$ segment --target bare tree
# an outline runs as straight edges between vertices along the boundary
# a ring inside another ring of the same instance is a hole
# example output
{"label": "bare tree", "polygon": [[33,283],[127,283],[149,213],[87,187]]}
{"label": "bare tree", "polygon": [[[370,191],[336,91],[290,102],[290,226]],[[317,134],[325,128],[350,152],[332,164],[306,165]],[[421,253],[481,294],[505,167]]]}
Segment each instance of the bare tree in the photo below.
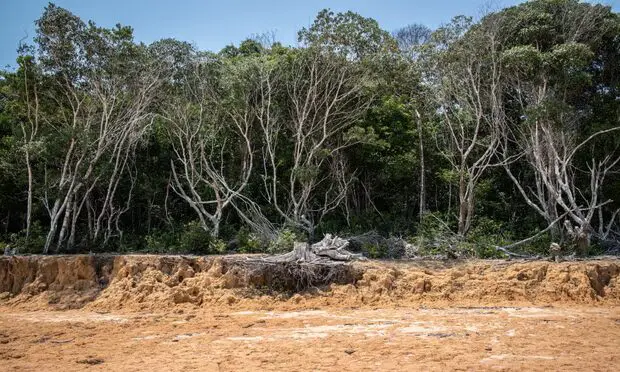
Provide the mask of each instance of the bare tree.
{"label": "bare tree", "polygon": [[[104,191],[103,203],[98,206],[91,203],[91,239],[99,239],[104,230],[104,243],[118,230],[117,218],[128,208],[117,208],[114,203],[119,184],[126,171],[136,146],[150,121],[149,108],[160,80],[157,69],[142,65],[142,72],[133,78],[98,75],[89,76],[87,84],[77,86],[67,78],[58,79],[58,88],[62,96],[53,98],[57,106],[65,113],[59,122],[48,120],[48,124],[57,131],[69,135],[67,145],[62,151],[63,160],[58,173],[49,178],[52,168],[46,166],[44,203],[50,218],[50,227],[43,252],[48,252],[56,240],[56,250],[68,239],[68,244],[73,244],[78,219],[93,190],[100,186]],[[126,194],[125,200],[130,200],[131,196]]]}
{"label": "bare tree", "polygon": [[[119,218],[128,209],[134,182],[132,163],[136,147],[150,123],[152,105],[156,92],[162,81],[162,71],[159,61],[150,57],[145,46],[134,44],[130,28],[121,26],[111,29],[102,29],[91,22],[87,24],[66,10],[50,4],[37,22],[37,47],[36,60],[45,82],[45,109],[39,111],[33,122],[37,123],[37,141],[52,137],[55,141],[41,141],[46,144],[42,167],[44,172],[42,179],[42,200],[49,217],[49,228],[43,251],[58,250],[67,243],[68,248],[74,245],[78,226],[85,212],[89,239],[107,242],[110,237],[120,235]],[[123,204],[118,199],[119,188],[126,175],[130,176],[129,188],[123,196]]]}
{"label": "bare tree", "polygon": [[[582,171],[575,165],[575,158],[579,151],[596,137],[615,131],[620,130],[620,126],[598,131],[584,140],[577,140],[575,132],[564,130],[555,123],[538,117],[533,123],[515,128],[517,146],[523,154],[534,176],[534,187],[526,187],[523,180],[517,178],[507,164],[505,168],[509,176],[527,203],[550,224],[565,212],[569,219],[564,222],[564,232],[558,226],[554,231],[554,237],[562,239],[565,232],[582,252],[589,246],[592,233],[596,233],[604,239],[608,236],[613,226],[614,221],[620,210],[615,211],[606,225],[603,219],[603,207],[612,200],[601,200],[604,181],[607,175],[615,169],[620,161],[620,156],[607,155],[599,160],[592,158],[588,164],[586,174],[589,180],[586,187],[580,186],[577,178]],[[593,222],[594,217],[598,218],[598,229],[594,231]]]}
{"label": "bare tree", "polygon": [[27,196],[26,229],[26,242],[29,239],[31,230],[34,187],[34,176],[32,160],[34,154],[40,152],[39,131],[41,110],[40,109],[40,99],[39,95],[40,73],[33,62],[32,58],[26,56],[25,53],[28,49],[22,46],[20,49],[22,56],[20,63],[23,75],[23,102],[25,106],[25,120],[20,120],[19,125],[21,132],[23,144],[24,158],[27,174],[27,185],[28,183]]}
{"label": "bare tree", "polygon": [[[224,211],[243,190],[247,185],[253,169],[253,150],[250,136],[252,124],[256,119],[255,85],[243,81],[247,76],[243,71],[241,76],[227,75],[238,83],[229,91],[231,104],[225,105],[225,99],[214,78],[214,71],[208,67],[208,63],[196,58],[191,64],[182,86],[180,95],[176,95],[165,107],[163,116],[170,125],[166,126],[175,156],[171,162],[172,178],[172,188],[198,215],[202,228],[217,237],[219,233],[220,223]],[[249,72],[253,72],[250,65]]]}
{"label": "bare tree", "polygon": [[504,120],[502,106],[501,67],[498,55],[499,40],[496,27],[490,27],[483,32],[479,30],[469,32],[465,37],[461,36],[466,28],[466,24],[456,24],[444,32],[454,38],[436,46],[438,53],[435,67],[436,74],[438,112],[441,119],[441,127],[435,137],[439,151],[448,162],[458,185],[458,234],[464,237],[470,229],[475,210],[475,192],[480,179],[490,167],[497,163],[497,155],[501,137],[501,124]]}
{"label": "bare tree", "polygon": [[[524,158],[533,179],[518,174],[507,164],[506,171],[527,204],[543,217],[549,226],[561,216],[566,215],[565,223],[556,225],[551,230],[553,239],[573,242],[582,253],[588,248],[592,235],[596,234],[603,239],[609,236],[620,210],[604,213],[604,209],[612,202],[603,198],[603,186],[607,176],[617,170],[620,158],[613,150],[597,160],[593,154],[588,161],[577,159],[600,136],[620,130],[620,125],[584,133],[583,124],[588,112],[573,105],[572,97],[580,93],[580,83],[570,80],[578,72],[587,71],[595,58],[588,45],[598,42],[601,32],[596,32],[606,13],[604,7],[585,6],[578,13],[571,2],[562,5],[562,24],[560,38],[565,41],[549,50],[527,45],[514,47],[503,52],[502,56],[507,73],[505,78],[508,92],[518,114],[506,128],[507,134],[503,146],[504,157],[515,156]],[[604,221],[605,215],[610,217],[608,221]]]}
{"label": "bare tree", "polygon": [[[366,76],[355,68],[354,64],[342,58],[312,49],[302,51],[284,67],[286,76],[281,83],[287,110],[279,119],[270,112],[259,121],[263,140],[263,170],[265,196],[286,224],[306,231],[312,238],[316,226],[326,214],[339,207],[344,200],[353,181],[353,176],[341,154],[343,150],[361,140],[348,132],[367,109],[370,102],[363,94]],[[284,155],[291,168],[284,172],[279,165],[280,157]],[[267,81],[263,92],[267,97],[275,93]],[[286,141],[291,149],[285,152],[278,150]]]}

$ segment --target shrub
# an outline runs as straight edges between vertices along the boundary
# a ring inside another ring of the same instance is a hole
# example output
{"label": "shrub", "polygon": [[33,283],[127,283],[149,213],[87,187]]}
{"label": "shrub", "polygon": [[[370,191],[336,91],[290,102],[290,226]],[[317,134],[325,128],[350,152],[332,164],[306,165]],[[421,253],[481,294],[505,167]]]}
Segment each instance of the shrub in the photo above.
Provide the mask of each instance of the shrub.
{"label": "shrub", "polygon": [[211,250],[212,246],[212,238],[209,232],[208,232],[203,229],[198,221],[193,221],[184,225],[184,227],[179,238],[179,252],[198,254],[208,254],[213,252]]}
{"label": "shrub", "polygon": [[225,253],[227,249],[227,245],[223,240],[219,239],[213,239],[209,242],[208,247],[208,254],[221,254]]}
{"label": "shrub", "polygon": [[222,240],[213,238],[210,233],[204,230],[198,221],[193,221],[183,225],[181,229],[177,231],[155,231],[145,237],[146,251],[153,253],[164,253],[179,254],[183,253],[190,254],[218,254],[226,252],[226,245]]}
{"label": "shrub", "polygon": [[284,229],[279,232],[277,237],[275,240],[271,241],[268,247],[268,252],[272,254],[281,253],[287,252],[292,250],[296,241],[302,241],[302,235],[298,234],[293,231],[289,229]]}
{"label": "shrub", "polygon": [[471,229],[466,237],[460,237],[453,232],[454,222],[444,222],[444,217],[448,217],[437,213],[430,213],[424,216],[419,226],[419,234],[411,243],[419,246],[419,253],[422,255],[443,255],[459,257],[498,258],[504,257],[504,254],[494,247],[508,244],[512,237],[506,232],[503,226],[500,222],[484,217],[480,217],[476,218]]}
{"label": "shrub", "polygon": [[255,253],[262,252],[265,245],[258,235],[249,231],[246,227],[242,227],[237,234],[238,249],[240,253]]}
{"label": "shrub", "polygon": [[498,251],[495,247],[509,244],[511,242],[512,238],[505,230],[500,222],[484,217],[480,217],[475,220],[473,228],[470,231],[467,237],[467,243],[471,244],[475,256],[479,258],[501,258],[505,256],[502,252]]}
{"label": "shrub", "polygon": [[[18,233],[11,234],[9,239],[11,248],[16,250],[16,253],[20,253],[24,254],[28,253],[33,254],[38,254],[42,253],[46,238],[46,234],[38,221],[34,221],[31,226],[29,239],[26,239],[26,232],[24,229]],[[3,254],[4,249],[3,247],[2,252]]]}
{"label": "shrub", "polygon": [[362,245],[362,251],[364,255],[370,258],[376,259],[379,258],[385,258],[387,255],[387,246],[384,244],[378,244],[366,243]]}

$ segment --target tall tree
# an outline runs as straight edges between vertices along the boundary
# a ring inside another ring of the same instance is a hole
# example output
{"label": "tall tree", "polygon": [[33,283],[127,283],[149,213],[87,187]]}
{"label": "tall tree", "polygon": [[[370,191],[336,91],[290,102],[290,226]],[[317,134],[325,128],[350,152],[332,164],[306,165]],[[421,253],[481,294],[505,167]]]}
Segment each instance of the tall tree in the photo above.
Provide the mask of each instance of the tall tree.
{"label": "tall tree", "polygon": [[501,78],[502,73],[498,54],[499,38],[497,25],[485,29],[471,28],[471,20],[463,17],[456,17],[451,24],[436,31],[428,48],[430,55],[426,57],[431,63],[427,72],[429,80],[435,82],[437,109],[441,126],[436,135],[439,151],[450,164],[452,177],[458,184],[458,234],[464,236],[470,231],[475,211],[476,197],[476,189],[481,178],[495,161],[501,137],[500,125],[503,121]]}
{"label": "tall tree", "polygon": [[[368,82],[364,72],[342,57],[312,49],[295,51],[282,64],[281,96],[283,108],[280,118],[261,123],[261,132],[263,139],[263,148],[265,192],[270,203],[287,224],[305,231],[312,237],[317,224],[329,213],[341,205],[353,180],[342,155],[344,149],[358,142],[360,137],[351,132],[357,122],[365,112],[370,102],[365,94],[364,90]],[[289,169],[282,169],[281,163],[287,164]],[[281,146],[286,146],[284,151],[277,150]]]}
{"label": "tall tree", "polygon": [[[130,194],[124,196],[125,206],[118,206],[115,201],[116,194],[130,167],[133,152],[150,120],[149,107],[161,81],[159,68],[148,56],[144,47],[133,43],[131,28],[119,26],[113,29],[99,28],[92,22],[87,25],[70,12],[50,4],[37,22],[38,57],[44,72],[53,78],[53,86],[47,93],[53,104],[41,120],[45,121],[46,133],[52,133],[64,139],[49,145],[45,168],[43,199],[50,221],[44,252],[53,247],[57,250],[65,243],[70,247],[75,243],[77,224],[85,207],[88,214],[89,235],[92,240],[102,239],[104,244],[113,236],[121,232],[117,219],[129,208]],[[95,188],[101,194],[97,201],[93,200]]]}
{"label": "tall tree", "polygon": [[198,215],[202,228],[216,238],[219,234],[221,221],[225,210],[243,190],[247,186],[252,173],[254,150],[251,138],[251,130],[263,102],[256,102],[257,80],[254,61],[250,60],[237,64],[230,62],[224,64],[213,56],[197,54],[185,69],[185,75],[166,103],[161,116],[165,119],[164,127],[168,134],[175,156],[171,163],[173,189]]}
{"label": "tall tree", "polygon": [[335,13],[328,9],[323,9],[318,14],[310,27],[301,29],[298,33],[298,41],[307,47],[312,46],[339,54],[349,59],[362,59],[384,51],[397,51],[397,44],[388,32],[380,28],[376,20],[364,17],[355,12]]}
{"label": "tall tree", "polygon": [[[566,240],[571,239],[584,251],[589,245],[592,233],[597,233],[602,239],[608,235],[619,210],[611,211],[609,223],[604,221],[604,210],[612,201],[603,197],[604,182],[618,167],[620,158],[615,149],[620,143],[610,140],[618,136],[611,136],[601,145],[607,153],[600,153],[592,147],[604,135],[616,133],[620,128],[617,119],[602,125],[591,122],[593,104],[617,91],[617,84],[603,77],[616,68],[605,52],[609,42],[618,46],[617,36],[620,29],[617,15],[607,7],[570,1],[550,1],[540,0],[505,10],[492,18],[501,22],[506,44],[502,57],[507,73],[505,78],[511,99],[510,116],[512,120],[509,128],[512,141],[506,145],[506,151],[513,150],[523,154],[533,178],[535,187],[524,187],[529,180],[518,177],[511,167],[506,167],[507,173],[528,204],[550,224],[565,214],[568,220],[554,229],[554,239]],[[594,226],[597,217],[598,227]]]}

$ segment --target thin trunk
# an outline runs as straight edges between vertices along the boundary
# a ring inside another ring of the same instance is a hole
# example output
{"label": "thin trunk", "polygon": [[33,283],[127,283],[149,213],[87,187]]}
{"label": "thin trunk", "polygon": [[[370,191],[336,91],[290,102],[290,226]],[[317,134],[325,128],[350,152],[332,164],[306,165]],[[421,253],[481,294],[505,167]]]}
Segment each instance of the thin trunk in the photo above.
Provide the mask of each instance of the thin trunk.
{"label": "thin trunk", "polygon": [[419,145],[420,167],[420,172],[419,211],[419,217],[421,222],[426,209],[426,205],[425,182],[425,171],[424,150],[422,128],[422,124],[419,112],[416,109],[416,114],[418,118],[417,122],[418,128]]}
{"label": "thin trunk", "polygon": [[463,235],[466,235],[469,231],[471,227],[472,221],[474,215],[475,201],[475,197],[474,188],[473,184],[468,184],[468,192],[466,208],[467,206],[467,213],[465,221],[465,225]]}
{"label": "thin trunk", "polygon": [[43,251],[44,255],[48,253],[56,234],[58,220],[59,216],[60,200],[57,199],[54,204],[50,213],[50,228],[47,235],[46,240]]}
{"label": "thin trunk", "polygon": [[89,241],[92,242],[93,238],[93,220],[94,216],[92,210],[91,202],[89,197],[86,202],[87,215],[88,225],[88,231]]}
{"label": "thin trunk", "polygon": [[69,225],[69,221],[71,220],[73,203],[72,201],[73,197],[71,196],[71,200],[68,201],[67,204],[59,236],[56,248],[56,252],[57,252],[61,249],[60,248],[64,242],[67,232]]}
{"label": "thin trunk", "polygon": [[213,238],[218,238],[219,234],[219,228],[220,222],[219,218],[215,218],[211,220],[211,222],[212,226],[210,232]]}
{"label": "thin trunk", "polygon": [[26,244],[28,244],[31,229],[32,209],[33,184],[33,175],[31,166],[30,161],[30,156],[28,151],[26,151],[26,161],[28,177],[28,187],[27,204],[26,227]]}
{"label": "thin trunk", "polygon": [[77,207],[77,203],[74,199],[73,204],[73,208],[74,212],[73,214],[70,232],[69,238],[67,244],[67,249],[71,249],[71,248],[75,247],[75,241],[76,229],[77,221],[79,216],[79,212]]}
{"label": "thin trunk", "polygon": [[461,171],[459,181],[459,208],[458,231],[458,235],[463,236],[466,234],[466,225],[467,213],[468,209],[466,197],[466,184],[463,170]]}

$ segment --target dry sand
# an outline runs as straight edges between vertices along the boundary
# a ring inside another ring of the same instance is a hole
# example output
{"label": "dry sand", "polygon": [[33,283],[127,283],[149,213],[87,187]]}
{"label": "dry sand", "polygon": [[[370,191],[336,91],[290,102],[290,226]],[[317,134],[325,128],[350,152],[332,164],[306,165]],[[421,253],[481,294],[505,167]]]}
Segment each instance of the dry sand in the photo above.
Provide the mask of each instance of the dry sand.
{"label": "dry sand", "polygon": [[269,291],[268,277],[247,274],[226,260],[209,257],[116,256],[107,257],[77,256],[69,257],[16,257],[0,259],[0,370],[53,371],[95,370],[130,371],[218,371],[436,370],[570,370],[620,371],[620,262],[613,260],[559,263],[488,261],[396,263],[365,262],[351,283],[337,284],[295,295]]}

